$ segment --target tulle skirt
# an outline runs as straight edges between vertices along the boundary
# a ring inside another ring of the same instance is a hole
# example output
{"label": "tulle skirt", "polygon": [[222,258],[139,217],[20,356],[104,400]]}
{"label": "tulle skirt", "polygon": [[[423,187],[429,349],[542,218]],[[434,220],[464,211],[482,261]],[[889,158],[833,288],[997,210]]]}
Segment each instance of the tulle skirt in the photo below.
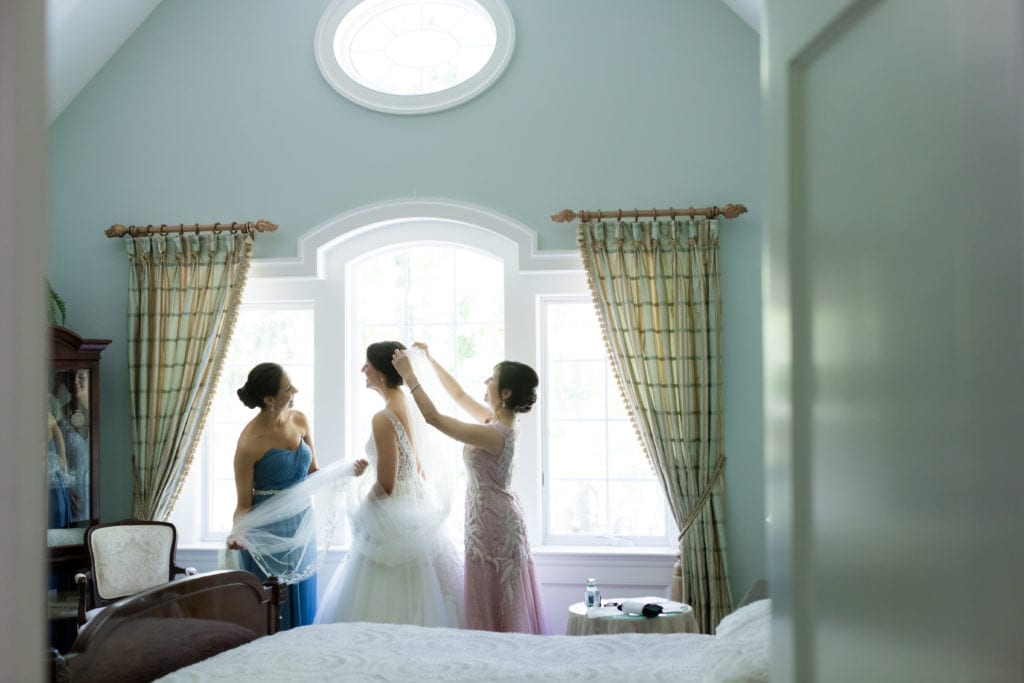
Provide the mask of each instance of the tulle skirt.
{"label": "tulle skirt", "polygon": [[464,628],[464,576],[461,556],[444,532],[443,519],[431,515],[433,508],[416,496],[396,496],[380,499],[366,499],[352,516],[354,539],[352,547],[326,587],[316,614],[315,623],[351,622],[359,621]]}

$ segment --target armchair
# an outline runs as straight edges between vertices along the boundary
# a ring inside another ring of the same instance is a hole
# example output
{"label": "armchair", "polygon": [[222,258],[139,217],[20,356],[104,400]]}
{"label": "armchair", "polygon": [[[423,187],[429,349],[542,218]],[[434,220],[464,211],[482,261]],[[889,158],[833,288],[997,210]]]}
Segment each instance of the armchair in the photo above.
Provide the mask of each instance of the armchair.
{"label": "armchair", "polygon": [[75,579],[79,589],[79,602],[77,620],[79,629],[107,605],[118,600],[172,580],[178,575],[192,576],[198,572],[193,568],[182,568],[175,563],[176,541],[176,527],[166,522],[129,519],[116,522],[95,525],[87,529],[84,539],[90,570],[76,575]]}

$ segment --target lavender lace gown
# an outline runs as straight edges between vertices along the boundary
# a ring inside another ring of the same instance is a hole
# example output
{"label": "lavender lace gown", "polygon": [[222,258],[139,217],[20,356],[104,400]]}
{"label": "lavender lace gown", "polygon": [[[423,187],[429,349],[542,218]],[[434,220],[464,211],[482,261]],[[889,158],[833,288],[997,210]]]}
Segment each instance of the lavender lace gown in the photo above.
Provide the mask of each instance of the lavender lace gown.
{"label": "lavender lace gown", "polygon": [[489,453],[480,448],[468,445],[463,449],[468,478],[467,483],[465,537],[465,590],[467,625],[470,629],[541,634],[546,631],[539,589],[535,574],[520,502],[510,487],[518,429],[507,428],[495,421],[488,425],[504,435],[504,449],[498,454]]}

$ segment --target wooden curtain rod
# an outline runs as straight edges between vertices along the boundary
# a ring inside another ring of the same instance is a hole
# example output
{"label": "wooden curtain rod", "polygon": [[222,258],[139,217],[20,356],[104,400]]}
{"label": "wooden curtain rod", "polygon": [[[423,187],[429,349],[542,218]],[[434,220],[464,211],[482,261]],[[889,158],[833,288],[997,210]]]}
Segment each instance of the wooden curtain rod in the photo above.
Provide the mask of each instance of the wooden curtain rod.
{"label": "wooden curtain rod", "polygon": [[599,210],[595,211],[581,210],[577,212],[567,209],[551,216],[552,221],[560,223],[567,223],[576,220],[584,222],[606,218],[615,218],[620,221],[624,218],[631,218],[635,221],[642,217],[662,217],[673,218],[680,216],[715,218],[720,215],[728,219],[732,219],[747,212],[747,208],[740,204],[728,204],[723,207],[714,206],[702,208],[696,208],[642,209],[624,210],[620,209],[608,211]]}
{"label": "wooden curtain rod", "polygon": [[117,223],[104,231],[108,238],[121,237],[125,235],[136,236],[143,236],[153,234],[165,234],[193,232],[197,235],[202,232],[212,232],[216,233],[225,232],[246,232],[250,234],[254,232],[275,232],[279,225],[261,219],[257,221],[241,223],[237,222],[226,223],[216,222],[212,224],[194,224],[130,226],[126,227]]}

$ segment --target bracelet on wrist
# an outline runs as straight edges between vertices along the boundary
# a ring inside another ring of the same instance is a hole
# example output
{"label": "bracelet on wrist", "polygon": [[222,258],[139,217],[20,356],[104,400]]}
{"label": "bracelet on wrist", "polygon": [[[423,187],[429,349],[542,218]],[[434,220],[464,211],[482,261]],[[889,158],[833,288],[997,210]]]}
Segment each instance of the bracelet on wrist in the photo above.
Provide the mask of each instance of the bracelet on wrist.
{"label": "bracelet on wrist", "polygon": [[418,383],[409,388],[410,394],[414,392],[418,389],[419,389],[421,385],[422,384]]}

